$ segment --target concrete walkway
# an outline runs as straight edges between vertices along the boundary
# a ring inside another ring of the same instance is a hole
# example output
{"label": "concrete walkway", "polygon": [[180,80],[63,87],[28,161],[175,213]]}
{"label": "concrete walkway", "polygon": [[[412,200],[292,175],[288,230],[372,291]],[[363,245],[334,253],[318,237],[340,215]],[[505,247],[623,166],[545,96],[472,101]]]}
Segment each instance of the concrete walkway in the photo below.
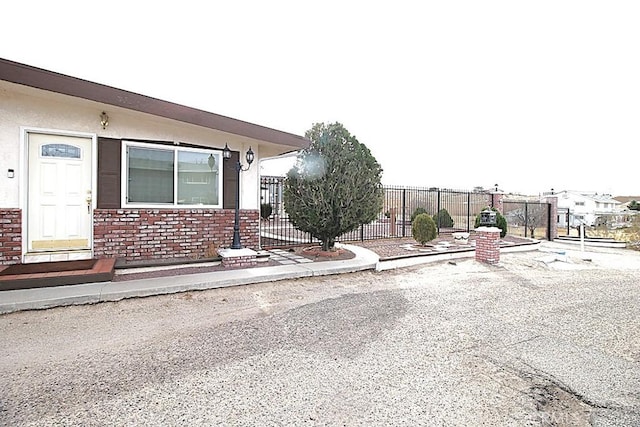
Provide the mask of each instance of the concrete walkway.
{"label": "concrete walkway", "polygon": [[[0,292],[0,314],[24,310],[39,309],[78,304],[87,304],[131,298],[174,293],[196,290],[202,290],[299,278],[346,273],[367,270],[375,270],[380,271],[445,260],[474,257],[475,251],[419,256],[380,262],[378,255],[368,249],[352,245],[340,245],[355,254],[354,258],[347,260],[313,262],[303,257],[283,251],[271,254],[271,259],[276,261],[281,265],[192,274],[178,275],[112,282],[102,282],[44,288],[11,290]],[[507,252],[539,250],[539,244],[501,248],[501,253]]]}

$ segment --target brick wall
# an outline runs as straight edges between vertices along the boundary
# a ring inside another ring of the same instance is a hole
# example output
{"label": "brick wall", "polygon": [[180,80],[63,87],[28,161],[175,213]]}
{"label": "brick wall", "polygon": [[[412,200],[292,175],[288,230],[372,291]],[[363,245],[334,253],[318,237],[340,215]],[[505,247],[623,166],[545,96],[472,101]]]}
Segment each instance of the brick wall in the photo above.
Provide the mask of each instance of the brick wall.
{"label": "brick wall", "polygon": [[497,192],[491,194],[491,207],[497,208],[501,215],[504,211],[504,204],[503,206],[504,194],[502,193],[497,193]]}
{"label": "brick wall", "polygon": [[[98,258],[115,257],[130,260],[148,260],[172,258],[201,258],[211,254],[216,249],[230,246],[233,238],[234,210],[230,209],[96,209],[94,213],[94,257]],[[259,210],[240,210],[240,234],[243,247],[257,249],[259,242]]]}
{"label": "brick wall", "polygon": [[0,264],[12,264],[21,263],[22,253],[22,237],[21,233],[22,227],[22,214],[20,209],[0,209]]}
{"label": "brick wall", "polygon": [[481,227],[476,230],[475,236],[476,240],[475,253],[475,259],[478,261],[493,264],[499,263],[500,257],[500,248],[499,244],[500,240],[500,229],[496,227]]}

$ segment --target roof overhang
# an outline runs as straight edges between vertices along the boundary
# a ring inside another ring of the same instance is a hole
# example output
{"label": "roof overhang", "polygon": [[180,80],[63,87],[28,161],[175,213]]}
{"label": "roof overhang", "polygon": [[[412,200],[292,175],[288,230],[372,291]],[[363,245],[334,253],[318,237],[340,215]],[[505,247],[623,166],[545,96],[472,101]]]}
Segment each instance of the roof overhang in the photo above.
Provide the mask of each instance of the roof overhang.
{"label": "roof overhang", "polygon": [[128,109],[199,126],[298,149],[307,147],[310,141],[304,137],[186,106],[150,97],[70,76],[0,58],[0,80],[79,98]]}

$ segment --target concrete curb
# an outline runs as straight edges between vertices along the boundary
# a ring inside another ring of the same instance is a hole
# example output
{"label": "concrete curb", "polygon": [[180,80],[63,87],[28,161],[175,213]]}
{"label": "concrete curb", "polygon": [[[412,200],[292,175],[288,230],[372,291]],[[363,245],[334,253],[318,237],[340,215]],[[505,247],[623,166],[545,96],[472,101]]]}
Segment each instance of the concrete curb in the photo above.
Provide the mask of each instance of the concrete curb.
{"label": "concrete curb", "polygon": [[[599,239],[595,240],[592,238],[585,238],[584,242],[584,246],[589,247],[617,248],[627,248],[627,242],[621,241],[615,241],[607,239]],[[553,242],[572,245],[579,246],[583,243],[578,239],[556,238]]]}
{"label": "concrete curb", "polygon": [[[116,282],[105,282],[42,288],[13,290],[0,292],[0,315],[23,310],[44,309],[62,306],[86,304],[120,300],[131,298],[177,293],[195,290],[203,290],[317,276],[341,274],[367,270],[381,271],[446,260],[474,257],[474,250],[461,252],[424,255],[381,262],[377,254],[365,248],[352,245],[340,245],[355,254],[355,258],[348,260],[327,261],[299,264],[261,267],[185,275],[180,275]],[[541,242],[527,245],[501,248],[501,253],[539,250]]]}
{"label": "concrete curb", "polygon": [[117,301],[122,299],[184,292],[192,290],[202,290],[316,276],[348,273],[358,271],[375,269],[379,259],[378,255],[365,248],[349,245],[341,245],[356,255],[353,259],[277,266],[261,267],[185,275],[181,275],[116,282],[105,282],[42,288],[13,290],[0,292],[0,314],[24,310],[43,309],[61,306],[88,304],[110,301]]}
{"label": "concrete curb", "polygon": [[[404,258],[400,258],[378,262],[376,267],[376,271],[382,271],[406,267],[430,263],[455,259],[470,258],[475,257],[475,249],[470,249],[451,253],[428,254],[420,255]],[[500,248],[500,253],[524,252],[531,251],[536,251],[540,249],[542,243],[540,240],[529,244]]]}

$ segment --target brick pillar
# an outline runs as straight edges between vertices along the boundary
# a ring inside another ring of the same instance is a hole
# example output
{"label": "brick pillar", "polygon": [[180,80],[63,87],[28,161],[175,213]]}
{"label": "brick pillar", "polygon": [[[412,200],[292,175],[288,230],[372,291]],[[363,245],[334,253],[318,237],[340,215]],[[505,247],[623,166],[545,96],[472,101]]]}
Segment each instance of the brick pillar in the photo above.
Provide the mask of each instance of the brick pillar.
{"label": "brick pillar", "polygon": [[0,265],[5,265],[21,263],[22,259],[22,212],[20,209],[0,208],[0,237]]}
{"label": "brick pillar", "polygon": [[491,195],[492,207],[497,208],[500,213],[504,212],[503,207],[503,205],[504,193],[500,192],[492,192]]}
{"label": "brick pillar", "polygon": [[228,248],[217,251],[222,258],[222,265],[226,268],[243,268],[256,266],[257,260],[257,253],[250,249],[245,248],[241,249],[232,249]]}
{"label": "brick pillar", "polygon": [[543,201],[550,204],[550,214],[549,212],[550,219],[550,223],[548,224],[549,230],[549,240],[552,241],[558,237],[558,197],[554,195],[546,197]]}
{"label": "brick pillar", "polygon": [[494,264],[498,263],[500,259],[500,229],[496,227],[480,227],[476,229],[476,242],[475,257],[476,261],[485,262],[485,263]]}

